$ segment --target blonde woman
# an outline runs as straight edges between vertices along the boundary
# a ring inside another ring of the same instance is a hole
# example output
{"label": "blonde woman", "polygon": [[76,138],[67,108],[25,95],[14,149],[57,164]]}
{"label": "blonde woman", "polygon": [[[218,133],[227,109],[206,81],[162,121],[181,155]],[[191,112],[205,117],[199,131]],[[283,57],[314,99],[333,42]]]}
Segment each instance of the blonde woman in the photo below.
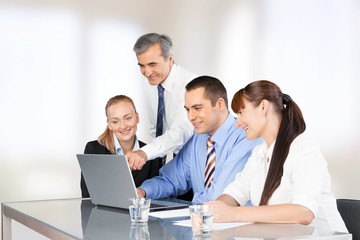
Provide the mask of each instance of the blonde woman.
{"label": "blonde woman", "polygon": [[[109,99],[106,105],[105,110],[107,121],[107,125],[105,131],[99,136],[98,140],[87,142],[84,153],[87,154],[109,154],[128,155],[134,150],[139,149],[147,144],[137,139],[136,134],[139,117],[134,104],[130,97],[123,95],[118,95]],[[159,161],[147,161],[143,168],[140,170],[136,170],[132,171],[133,178],[136,186],[140,186],[142,182],[153,177],[158,175],[159,171]],[[81,190],[83,198],[90,197],[86,184],[82,175],[81,176]]]}

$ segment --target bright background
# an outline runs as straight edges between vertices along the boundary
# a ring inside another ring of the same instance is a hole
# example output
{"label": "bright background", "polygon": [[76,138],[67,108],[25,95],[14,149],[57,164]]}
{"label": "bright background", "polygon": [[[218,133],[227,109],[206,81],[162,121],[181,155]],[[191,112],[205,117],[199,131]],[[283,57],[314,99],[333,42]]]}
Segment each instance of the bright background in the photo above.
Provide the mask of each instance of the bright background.
{"label": "bright background", "polygon": [[[139,137],[147,142],[147,123],[141,90],[141,77],[132,48],[137,38],[148,31],[168,34],[173,39],[175,60],[184,67],[196,73],[215,76],[223,81],[228,90],[230,99],[237,90],[254,80],[265,79],[274,81],[301,106],[308,127],[307,131],[319,142],[328,161],[333,183],[333,190],[338,198],[360,198],[359,183],[360,157],[360,108],[358,104],[360,98],[360,0],[231,0],[227,1],[189,0],[180,1],[158,0],[149,1],[135,0],[74,1],[70,0],[0,0],[0,202],[80,197],[79,179],[80,171],[75,155],[82,152],[87,141],[96,139],[105,127],[104,107],[108,99],[117,94],[125,94],[133,98],[140,114]],[[41,237],[14,223],[14,239],[41,239]]]}

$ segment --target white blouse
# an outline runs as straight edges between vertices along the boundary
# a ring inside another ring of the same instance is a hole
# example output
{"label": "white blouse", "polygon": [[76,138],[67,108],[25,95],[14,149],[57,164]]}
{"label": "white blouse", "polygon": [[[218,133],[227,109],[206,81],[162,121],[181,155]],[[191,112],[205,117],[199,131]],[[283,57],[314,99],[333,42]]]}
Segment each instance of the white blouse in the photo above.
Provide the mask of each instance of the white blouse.
{"label": "white blouse", "polygon": [[[327,221],[333,231],[348,232],[344,223],[337,209],[336,200],[331,191],[331,178],[327,168],[327,163],[317,143],[305,138],[304,135],[299,135],[291,144],[288,156],[284,164],[283,174],[280,185],[274,192],[268,202],[268,205],[283,204],[289,203],[302,205],[311,210],[315,216],[313,223]],[[275,142],[268,148],[266,142],[255,147],[243,171],[237,174],[234,181],[224,190],[224,194],[231,195],[240,205],[244,206],[249,199],[254,207],[259,205],[271,158]]]}

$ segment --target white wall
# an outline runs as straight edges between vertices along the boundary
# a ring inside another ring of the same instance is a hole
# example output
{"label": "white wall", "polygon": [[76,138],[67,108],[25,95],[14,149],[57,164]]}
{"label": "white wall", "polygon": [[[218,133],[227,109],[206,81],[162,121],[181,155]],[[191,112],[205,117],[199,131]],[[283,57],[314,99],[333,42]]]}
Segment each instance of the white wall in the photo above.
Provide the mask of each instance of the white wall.
{"label": "white wall", "polygon": [[141,81],[132,47],[137,37],[146,32],[167,33],[174,41],[175,59],[179,64],[199,74],[213,75],[221,79],[228,89],[230,100],[235,91],[254,80],[267,79],[274,81],[300,105],[307,121],[308,130],[321,145],[328,162],[333,179],[333,190],[338,198],[360,198],[357,184],[360,180],[359,146],[360,136],[359,122],[360,111],[358,106],[360,85],[360,3],[356,0],[331,1],[327,0],[272,0],[194,1],[134,0],[124,1],[106,0],[102,1],[34,0],[0,0],[0,198],[0,202],[27,200],[80,197],[79,168],[74,154],[82,152],[86,142],[97,138],[105,126],[104,106],[108,98],[116,94],[127,94],[135,100],[141,119],[139,131],[140,138],[147,140],[147,125],[143,107],[144,100],[139,89]]}

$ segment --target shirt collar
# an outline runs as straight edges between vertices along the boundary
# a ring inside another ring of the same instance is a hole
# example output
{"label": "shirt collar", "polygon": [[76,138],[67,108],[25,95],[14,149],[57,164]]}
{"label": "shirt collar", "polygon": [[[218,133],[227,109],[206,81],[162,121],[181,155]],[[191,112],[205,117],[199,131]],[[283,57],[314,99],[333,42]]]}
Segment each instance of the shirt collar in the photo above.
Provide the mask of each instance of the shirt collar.
{"label": "shirt collar", "polygon": [[173,63],[169,74],[163,83],[161,83],[165,90],[169,92],[172,92],[173,84],[174,86],[175,76],[177,75],[178,69],[178,65],[175,63]]}
{"label": "shirt collar", "polygon": [[259,154],[261,154],[261,158],[263,158],[263,161],[267,161],[268,158],[270,162],[273,153],[275,142],[275,141],[268,147],[266,142],[265,141],[260,145]]}
{"label": "shirt collar", "polygon": [[[113,135],[114,145],[115,149],[115,153],[118,155],[124,155],[124,153],[118,140],[115,135],[114,133]],[[141,149],[140,148],[139,143],[137,139],[137,136],[135,136],[135,142],[134,146],[133,151]]]}
{"label": "shirt collar", "polygon": [[271,146],[267,149],[267,153],[266,154],[269,159],[271,159],[273,153],[274,147],[276,140],[270,145]]}
{"label": "shirt collar", "polygon": [[220,128],[216,130],[214,134],[211,136],[208,134],[215,143],[216,144],[222,146],[224,143],[226,139],[224,136],[226,136],[229,131],[235,123],[235,118],[229,112],[228,115],[225,121],[220,127]]}

